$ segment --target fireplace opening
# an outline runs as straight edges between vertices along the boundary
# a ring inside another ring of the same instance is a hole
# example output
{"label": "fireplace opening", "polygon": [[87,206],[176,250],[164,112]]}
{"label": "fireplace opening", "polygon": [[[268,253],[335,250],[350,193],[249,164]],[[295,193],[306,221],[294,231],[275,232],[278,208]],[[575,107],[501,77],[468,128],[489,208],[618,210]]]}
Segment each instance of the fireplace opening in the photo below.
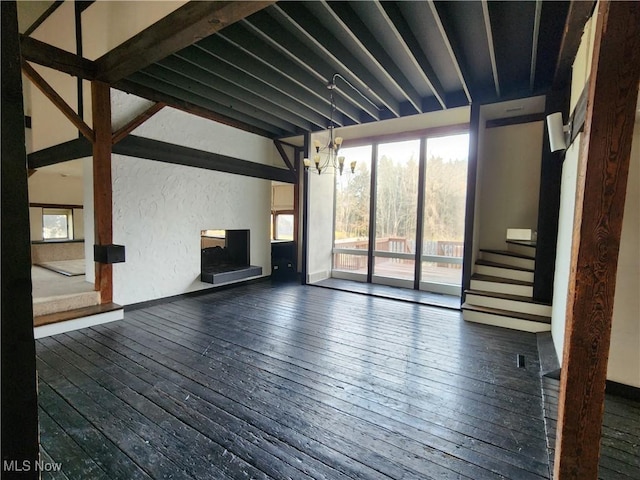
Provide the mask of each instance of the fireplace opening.
{"label": "fireplace opening", "polygon": [[250,265],[250,230],[202,230],[201,235],[201,281],[209,283],[222,283],[246,278],[262,274],[262,267],[254,267]]}

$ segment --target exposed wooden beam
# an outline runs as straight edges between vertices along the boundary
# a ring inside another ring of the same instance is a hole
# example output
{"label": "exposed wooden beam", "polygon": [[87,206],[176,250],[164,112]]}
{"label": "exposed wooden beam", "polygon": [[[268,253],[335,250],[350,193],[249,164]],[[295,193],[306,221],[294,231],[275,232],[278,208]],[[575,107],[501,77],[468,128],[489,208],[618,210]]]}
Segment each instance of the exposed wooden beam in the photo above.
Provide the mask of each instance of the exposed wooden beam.
{"label": "exposed wooden beam", "polygon": [[96,67],[95,62],[27,36],[21,35],[21,54],[23,59],[50,68],[87,80],[91,80],[95,77]]}
{"label": "exposed wooden beam", "polygon": [[484,22],[485,29],[487,37],[487,41],[491,64],[495,88],[497,98],[501,97],[499,79],[496,60],[494,43],[491,23],[488,5],[488,0],[482,0],[481,2]]}
{"label": "exposed wooden beam", "polygon": [[445,92],[431,64],[424,53],[420,45],[396,3],[375,1],[375,5],[380,12],[396,38],[400,46],[405,52],[407,56],[414,65],[415,69],[432,91],[441,108],[446,109]]}
{"label": "exposed wooden beam", "polygon": [[31,35],[56,9],[61,6],[64,0],[56,0],[24,31],[24,35],[27,36]]}
{"label": "exposed wooden beam", "polygon": [[276,135],[269,131],[224,115],[220,114],[196,104],[133,82],[127,80],[123,80],[114,85],[113,88],[150,100],[158,102],[162,102],[171,107],[188,113],[236,128],[265,137],[272,138]]}
{"label": "exposed wooden beam", "polygon": [[467,99],[470,104],[472,100],[471,95],[464,75],[460,67],[460,63],[454,50],[446,30],[443,24],[434,2],[433,0],[428,0],[427,4],[434,19],[438,27],[439,32],[448,52],[450,58],[453,64],[458,77],[460,81]]}
{"label": "exposed wooden beam", "polygon": [[562,371],[558,413],[558,424],[554,476],[555,480],[596,480],[598,476],[599,453],[604,406],[604,399],[619,249],[640,75],[640,2],[601,1],[598,6],[584,135],[578,166],[576,199]]}
{"label": "exposed wooden beam", "polygon": [[289,183],[295,183],[289,170],[214,153],[131,135],[129,135],[113,147],[113,152],[122,155],[199,168],[270,180],[274,180]]}
{"label": "exposed wooden beam", "polygon": [[282,142],[276,139],[275,138],[274,143],[283,161],[287,166],[296,180],[297,182],[297,172],[295,167],[284,150]]}
{"label": "exposed wooden beam", "polygon": [[44,79],[44,78],[37,73],[34,68],[25,61],[22,61],[22,70],[25,75],[72,123],[88,140],[94,141],[94,132],[62,98]]}
{"label": "exposed wooden beam", "polygon": [[553,90],[560,90],[569,84],[572,66],[580,44],[585,24],[591,16],[596,2],[593,0],[573,0],[570,3],[561,42],[560,50],[556,64],[553,85]]}
{"label": "exposed wooden beam", "polygon": [[[326,86],[335,72],[335,68],[321,56],[308,49],[304,44],[298,41],[279,26],[270,15],[260,12],[249,19],[241,22],[244,31],[233,28],[227,29],[222,35],[226,40],[251,55],[257,60],[264,62],[285,77],[297,83],[328,103],[328,98]],[[336,99],[336,109],[356,123],[361,123],[359,107],[370,117],[376,120],[380,120],[380,114],[377,108],[370,104],[350,88],[345,89],[338,85],[337,90],[340,94]],[[273,13],[287,23],[286,17],[282,16],[277,11]],[[256,40],[249,32],[255,33],[261,41]],[[211,39],[206,39],[203,43],[208,43]],[[285,57],[278,53],[284,53]]]}
{"label": "exposed wooden beam", "polygon": [[109,83],[114,83],[204,38],[213,34],[229,25],[250,15],[274,3],[273,1],[251,1],[193,1],[189,2],[101,57],[96,62],[98,69],[97,79]]}
{"label": "exposed wooden beam", "polygon": [[362,92],[367,92],[368,96],[373,97],[375,102],[383,105],[396,117],[401,116],[399,103],[381,83],[377,78],[373,76],[361,62],[350,52],[323,26],[312,17],[302,3],[282,2],[271,8],[284,18],[298,32],[305,37],[313,44],[315,48],[334,63],[338,65],[342,74]]}
{"label": "exposed wooden beam", "polygon": [[532,43],[531,63],[530,72],[530,83],[529,87],[531,92],[533,92],[535,84],[535,75],[537,64],[537,55],[539,35],[540,28],[540,24],[542,9],[542,0],[536,0],[536,5],[534,17],[534,23]]}
{"label": "exposed wooden beam", "polygon": [[71,160],[89,157],[92,155],[92,144],[86,138],[82,137],[34,152],[27,155],[28,163],[29,168],[35,169]]}
{"label": "exposed wooden beam", "polygon": [[[2,136],[0,160],[0,187],[2,211],[0,228],[2,256],[0,290],[1,319],[0,323],[1,387],[1,453],[3,464],[3,478],[39,479],[40,473],[35,467],[39,454],[37,386],[33,318],[30,236],[23,100],[20,69],[21,65],[16,2],[5,1],[0,3],[1,19],[1,126]],[[19,469],[5,470],[6,462],[14,461]],[[23,469],[24,462],[31,468]]]}
{"label": "exposed wooden beam", "polygon": [[[302,182],[302,208],[301,217],[302,229],[301,252],[301,264],[300,268],[301,274],[301,285],[307,285],[308,268],[309,264],[308,260],[309,254],[309,205],[310,201],[309,188],[309,177],[310,173],[308,168],[304,168],[300,162],[303,179]],[[302,157],[305,158],[310,154],[311,144],[310,140],[311,138],[310,132],[306,132],[303,137],[303,142]]]}
{"label": "exposed wooden beam", "polygon": [[[95,132],[95,140],[93,144],[93,180],[95,245],[112,245],[112,175],[111,171],[112,143],[110,86],[104,82],[93,81],[91,86],[92,96],[92,115]],[[112,265],[95,262],[95,289],[100,292],[100,298],[101,304],[112,303],[113,296]]]}
{"label": "exposed wooden beam", "polygon": [[112,135],[112,145],[117,143],[142,124],[166,106],[166,104],[162,102],[156,102],[146,110],[119,129]]}
{"label": "exposed wooden beam", "polygon": [[[324,0],[316,4],[322,6],[335,24],[340,26],[342,32],[339,36],[348,36],[359,48],[360,52],[364,55],[375,65],[382,76],[386,77],[387,81],[395,86],[418,113],[422,113],[422,101],[420,95],[398,67],[394,61],[367,27],[364,22],[347,2],[332,2],[331,6]],[[387,21],[388,34],[394,34],[395,38],[402,39],[399,34],[381,6],[376,2],[378,14]],[[387,34],[387,32],[376,32],[380,35]]]}

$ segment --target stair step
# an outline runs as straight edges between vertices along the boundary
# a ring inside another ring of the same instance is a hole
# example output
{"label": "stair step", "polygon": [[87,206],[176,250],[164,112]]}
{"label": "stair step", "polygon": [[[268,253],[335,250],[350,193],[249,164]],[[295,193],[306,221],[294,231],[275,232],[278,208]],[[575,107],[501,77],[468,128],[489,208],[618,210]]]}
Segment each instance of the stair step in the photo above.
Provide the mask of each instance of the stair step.
{"label": "stair step", "polygon": [[523,281],[500,277],[485,275],[474,273],[471,278],[471,290],[487,291],[507,294],[511,294],[526,297],[533,297],[533,283],[531,282]]}
{"label": "stair step", "polygon": [[544,316],[550,316],[552,312],[551,305],[533,300],[530,296],[515,295],[502,292],[471,290],[465,290],[465,300],[467,304],[475,306],[493,308],[501,310]]}
{"label": "stair step", "polygon": [[503,255],[511,257],[520,258],[524,259],[535,260],[535,255],[529,255],[516,252],[507,250],[487,249],[480,249],[480,252],[493,253],[491,254]]}
{"label": "stair step", "polygon": [[489,266],[489,267],[502,268],[524,272],[533,273],[534,271],[533,269],[522,267],[518,267],[507,264],[486,260],[480,259],[476,261],[476,265]]}
{"label": "stair step", "polygon": [[468,321],[518,330],[532,332],[538,332],[549,331],[551,321],[550,317],[529,314],[472,305],[466,303],[462,305],[463,318]]}
{"label": "stair step", "polygon": [[523,281],[533,282],[534,276],[533,270],[529,268],[518,267],[501,263],[481,259],[476,261],[475,268],[475,272],[480,274],[496,276]]}
{"label": "stair step", "polygon": [[503,250],[481,249],[480,252],[480,259],[485,262],[490,262],[494,264],[500,264],[508,266],[509,268],[513,268],[533,270],[535,267],[535,258],[529,255]]}
{"label": "stair step", "polygon": [[507,249],[512,252],[517,253],[528,255],[535,255],[536,249],[536,242],[529,241],[525,241],[507,240]]}

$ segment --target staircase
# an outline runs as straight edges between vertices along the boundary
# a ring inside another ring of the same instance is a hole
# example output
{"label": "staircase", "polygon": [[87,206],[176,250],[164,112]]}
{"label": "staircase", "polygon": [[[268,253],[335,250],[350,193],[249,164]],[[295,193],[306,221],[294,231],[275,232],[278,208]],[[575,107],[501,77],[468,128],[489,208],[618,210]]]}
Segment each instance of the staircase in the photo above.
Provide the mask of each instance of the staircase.
{"label": "staircase", "polygon": [[465,291],[465,302],[462,306],[463,318],[468,321],[531,332],[551,331],[551,305],[533,300],[533,283],[535,259],[535,242],[517,241],[508,240],[506,250],[481,249],[471,280],[470,289]]}

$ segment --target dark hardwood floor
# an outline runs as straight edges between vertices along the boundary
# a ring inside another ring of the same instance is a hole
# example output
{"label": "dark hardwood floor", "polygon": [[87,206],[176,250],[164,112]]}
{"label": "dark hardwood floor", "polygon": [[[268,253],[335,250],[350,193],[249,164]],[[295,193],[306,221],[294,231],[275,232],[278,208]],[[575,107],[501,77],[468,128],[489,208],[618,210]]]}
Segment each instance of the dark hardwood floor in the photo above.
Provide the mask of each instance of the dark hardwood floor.
{"label": "dark hardwood floor", "polygon": [[[263,282],[128,312],[123,320],[37,341],[42,458],[62,463],[62,472],[45,474],[43,478],[121,479],[152,478],[263,479],[541,479],[549,477],[536,335],[462,322],[459,312],[316,287]],[[525,368],[517,368],[516,355],[525,355]]]}

